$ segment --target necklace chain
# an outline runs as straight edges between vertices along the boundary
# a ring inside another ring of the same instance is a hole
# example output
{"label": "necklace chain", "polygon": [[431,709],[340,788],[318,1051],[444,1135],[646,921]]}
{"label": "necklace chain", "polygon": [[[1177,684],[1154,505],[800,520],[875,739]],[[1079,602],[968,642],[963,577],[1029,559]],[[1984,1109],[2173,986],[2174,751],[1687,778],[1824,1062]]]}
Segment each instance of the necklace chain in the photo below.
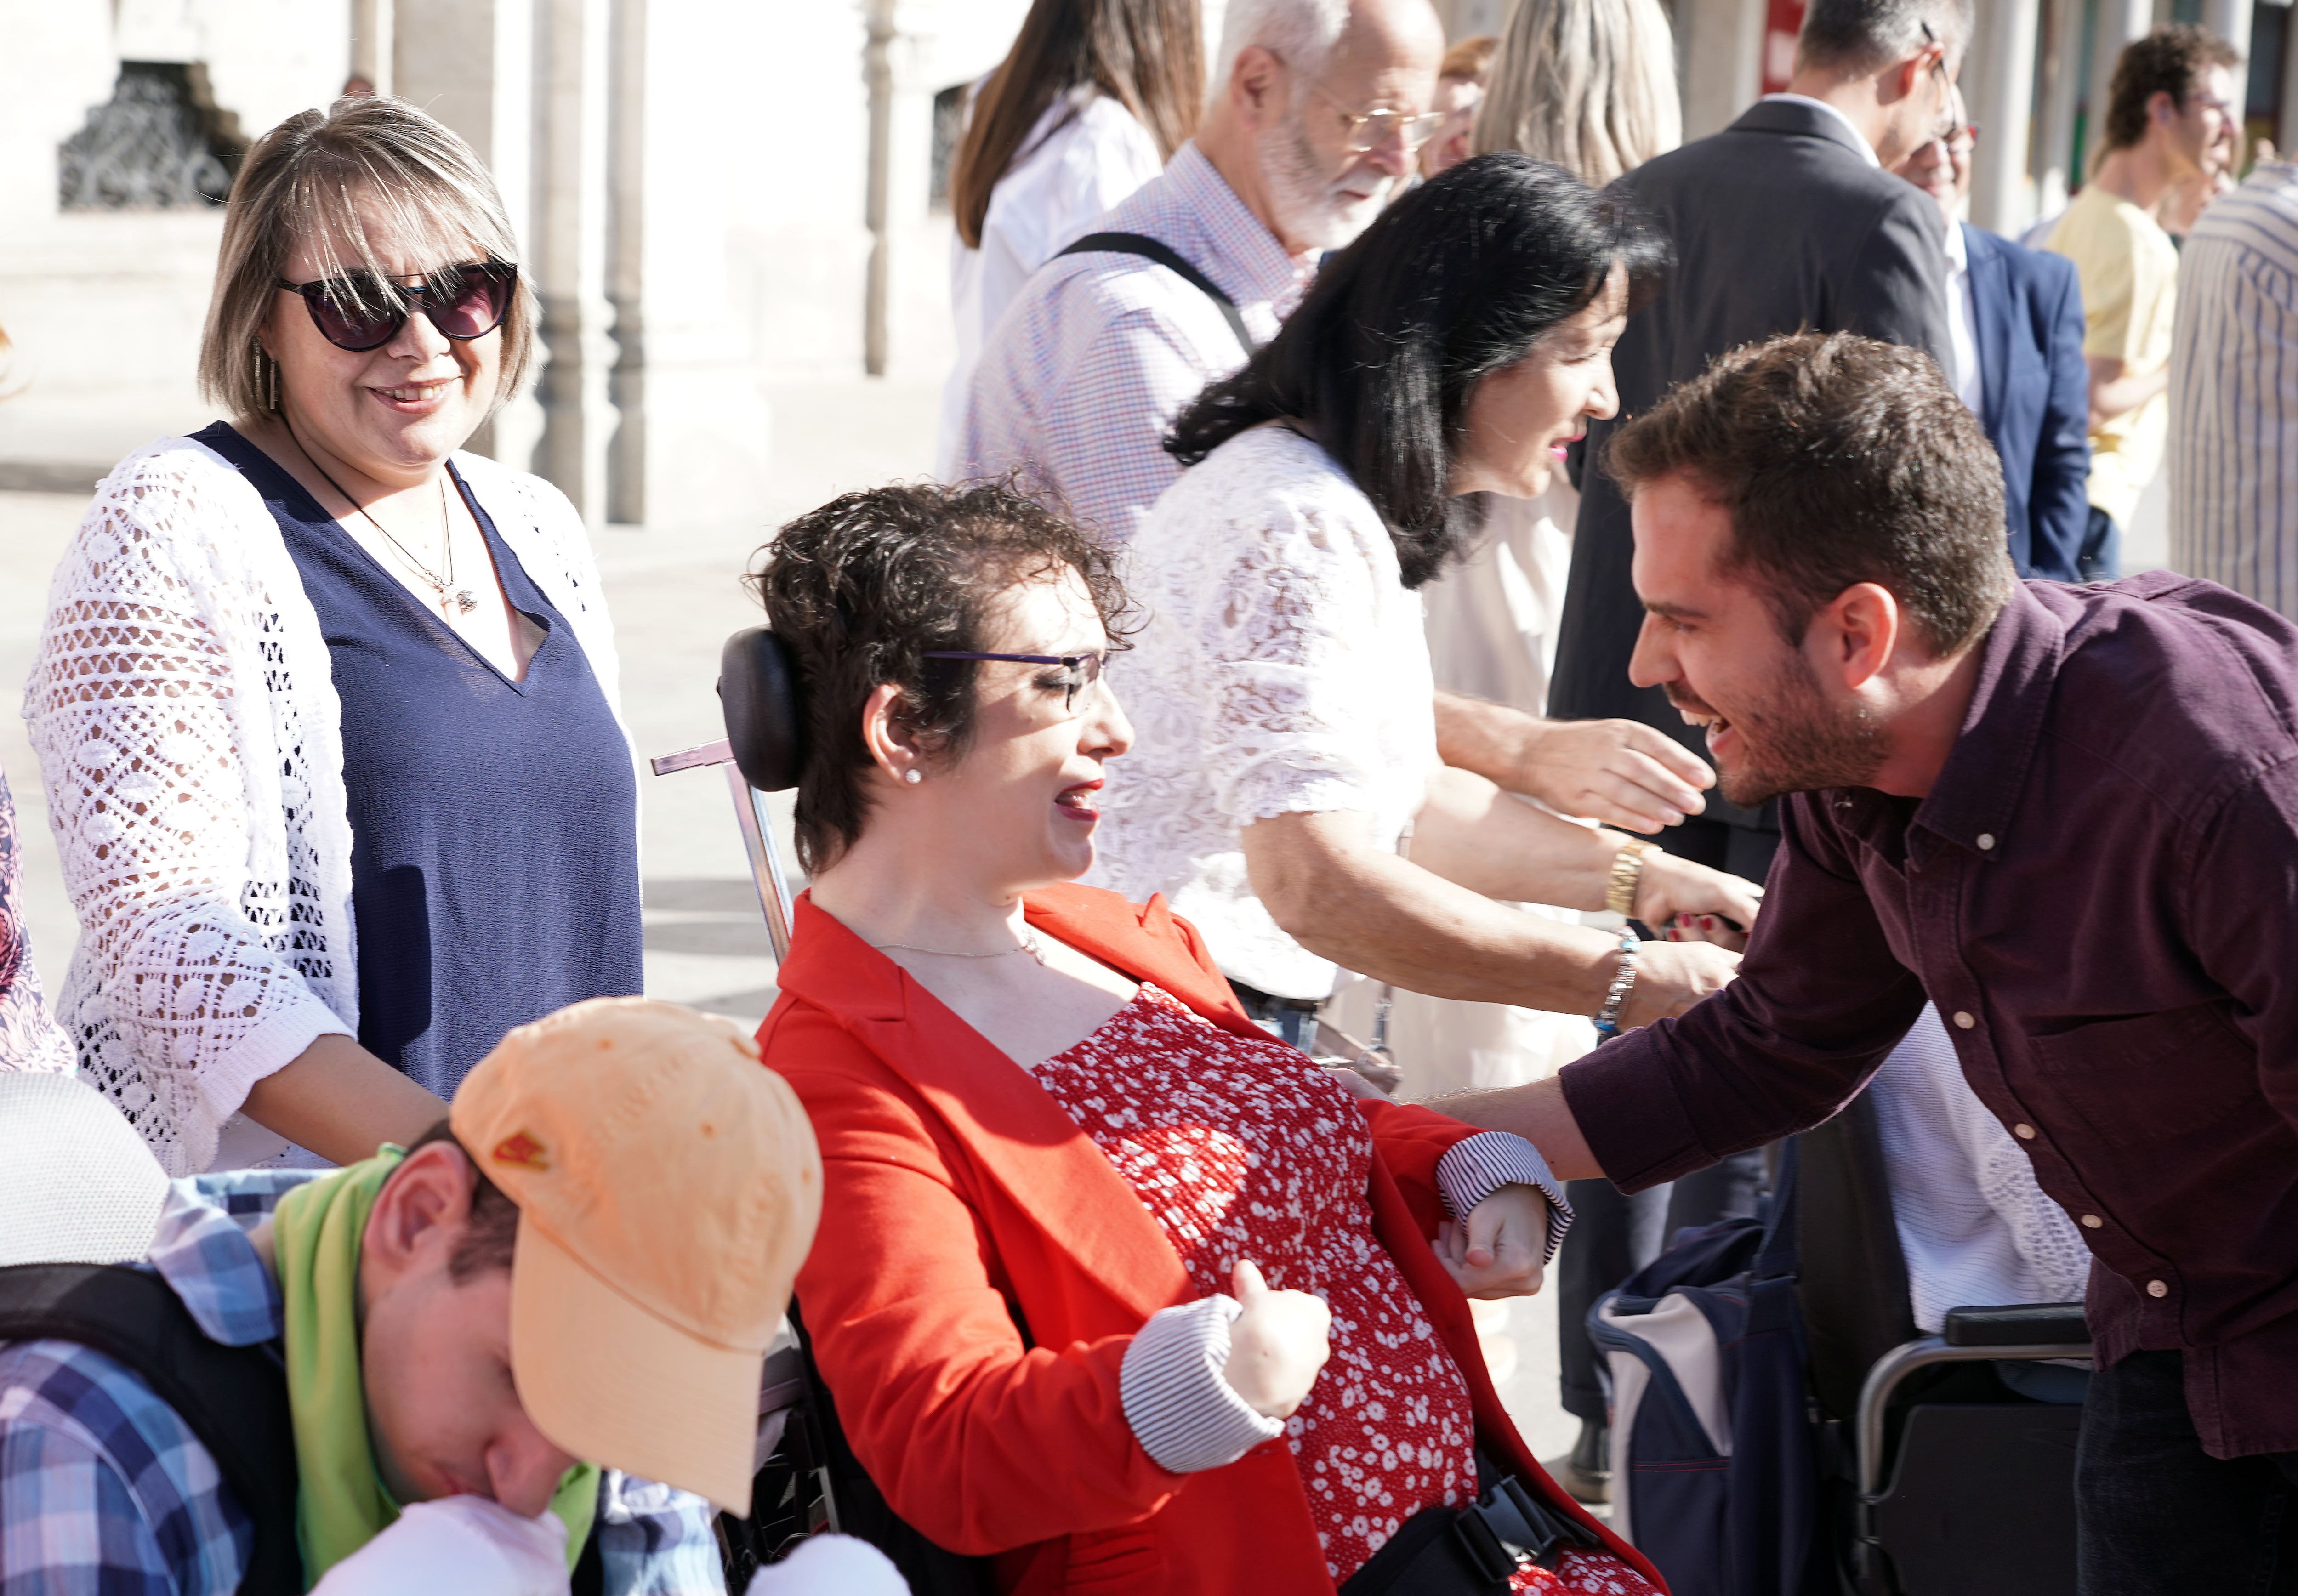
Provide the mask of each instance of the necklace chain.
{"label": "necklace chain", "polygon": [[[455,585],[455,555],[444,470],[440,478],[442,562],[446,569],[443,579],[416,557],[359,501],[351,495],[320,466],[289,425],[287,430],[310,465],[333,490],[380,533],[418,577],[434,589],[442,611],[451,600],[449,590]],[[467,587],[455,589],[451,600],[465,615],[477,608],[477,601]]]}
{"label": "necklace chain", "polygon": [[921,946],[891,942],[870,945],[880,950],[912,951],[933,955],[973,959],[1002,958],[1018,953],[1027,953],[1042,966],[1046,963],[1042,944],[1033,929],[1024,927],[1021,941],[1016,947],[986,952],[967,952],[933,948]]}

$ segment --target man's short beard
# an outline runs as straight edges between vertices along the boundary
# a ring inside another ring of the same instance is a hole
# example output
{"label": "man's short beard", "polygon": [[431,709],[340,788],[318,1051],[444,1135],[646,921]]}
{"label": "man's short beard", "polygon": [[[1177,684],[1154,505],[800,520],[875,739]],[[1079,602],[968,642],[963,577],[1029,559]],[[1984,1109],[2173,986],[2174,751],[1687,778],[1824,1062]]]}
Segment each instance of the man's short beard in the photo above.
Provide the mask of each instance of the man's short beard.
{"label": "man's short beard", "polygon": [[1728,803],[1751,809],[1786,793],[1866,785],[1887,757],[1888,747],[1881,727],[1859,707],[1833,706],[1823,696],[1808,661],[1799,650],[1790,650],[1775,681],[1770,700],[1759,710],[1732,718],[1745,753],[1741,769],[1731,774],[1719,771],[1718,790]]}
{"label": "man's short beard", "polygon": [[1307,91],[1304,87],[1287,111],[1282,123],[1261,142],[1259,157],[1263,177],[1269,186],[1276,218],[1293,240],[1312,249],[1338,249],[1352,242],[1378,216],[1390,182],[1384,177],[1380,189],[1363,202],[1343,201],[1335,191],[1336,182],[1309,140],[1302,105]]}

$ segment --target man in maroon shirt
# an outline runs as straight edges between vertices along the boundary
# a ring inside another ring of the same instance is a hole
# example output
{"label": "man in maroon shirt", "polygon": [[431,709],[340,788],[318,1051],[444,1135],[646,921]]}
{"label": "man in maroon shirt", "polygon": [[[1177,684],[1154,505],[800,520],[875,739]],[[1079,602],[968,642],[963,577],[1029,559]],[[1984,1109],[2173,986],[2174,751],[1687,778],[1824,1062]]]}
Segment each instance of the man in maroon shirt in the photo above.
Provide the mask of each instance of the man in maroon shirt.
{"label": "man in maroon shirt", "polygon": [[2089,588],[2016,582],[2003,548],[1999,466],[1981,431],[1925,355],[1846,335],[1798,335],[1733,351],[1616,436],[1608,465],[1633,500],[1633,583],[1648,612],[1631,671],[1706,728],[1724,796],[1747,806],[1780,795],[1782,837],[1763,911],[1736,982],[1679,1018],[1619,1038],[1548,1082],[1446,1104],[1472,1121],[1527,1136],[1564,1178],[1603,1174],[1633,1191],[1823,1121],[1847,1104],[1930,998],[1947,1019],[1967,1080],[2030,1155],[2041,1188],[2075,1218],[2095,1257],[2087,1309],[2098,1352],[2078,1465],[2083,1596],[2266,1588],[2286,1517],[2298,1513],[2298,629],[2225,589],[2162,573]]}

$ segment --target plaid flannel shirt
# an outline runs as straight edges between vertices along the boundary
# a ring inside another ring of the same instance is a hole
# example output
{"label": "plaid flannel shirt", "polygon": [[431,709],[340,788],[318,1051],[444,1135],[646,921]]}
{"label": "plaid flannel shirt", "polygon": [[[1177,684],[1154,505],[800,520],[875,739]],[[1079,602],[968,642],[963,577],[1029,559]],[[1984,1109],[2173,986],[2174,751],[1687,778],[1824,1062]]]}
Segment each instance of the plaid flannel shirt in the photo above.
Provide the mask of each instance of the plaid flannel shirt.
{"label": "plaid flannel shirt", "polygon": [[[212,1457],[180,1418],[136,1376],[109,1357],[70,1342],[51,1340],[0,1345],[0,1596],[227,1596],[238,1587],[252,1548],[253,1523],[222,1479]],[[278,1341],[285,1327],[280,1293],[247,1235],[292,1187],[316,1177],[313,1170],[252,1170],[175,1181],[145,1265],[161,1275],[211,1338],[236,1347]],[[597,1534],[608,1592],[617,1596],[680,1596],[724,1591],[708,1506],[699,1497],[608,1471],[602,1482]]]}
{"label": "plaid flannel shirt", "polygon": [[[1177,416],[1207,385],[1232,374],[1246,359],[1232,328],[1211,299],[1171,271],[1137,256],[1094,252],[1056,258],[1034,273],[989,334],[973,375],[957,446],[957,478],[992,477],[1020,467],[1028,482],[1051,486],[1076,518],[1120,545],[1129,541],[1152,505],[1182,469],[1161,444]],[[1293,258],[1228,186],[1211,161],[1190,142],[1178,151],[1163,171],[1088,229],[1142,234],[1166,244],[1232,298],[1255,341],[1267,342],[1305,291],[1318,257]]]}

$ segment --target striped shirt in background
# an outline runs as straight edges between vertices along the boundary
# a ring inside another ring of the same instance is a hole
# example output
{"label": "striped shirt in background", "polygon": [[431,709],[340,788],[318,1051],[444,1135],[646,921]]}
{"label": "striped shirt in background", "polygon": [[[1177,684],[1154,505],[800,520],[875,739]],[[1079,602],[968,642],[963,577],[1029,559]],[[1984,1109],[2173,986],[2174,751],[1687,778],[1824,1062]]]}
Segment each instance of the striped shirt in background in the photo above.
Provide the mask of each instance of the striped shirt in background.
{"label": "striped shirt in background", "polygon": [[2174,569],[2219,583],[2298,620],[2298,164],[2261,164],[2245,182],[2206,207],[2182,249],[2170,394],[2170,552]]}
{"label": "striped shirt in background", "polygon": [[[1161,443],[1179,411],[1209,384],[1237,369],[1245,354],[1216,303],[1176,274],[1139,257],[1097,252],[1056,258],[1035,274],[987,338],[977,366],[956,451],[955,474],[961,480],[1024,469],[1024,485],[1053,488],[1077,521],[1121,545],[1181,469]],[[1314,254],[1294,259],[1239,199],[1192,142],[1178,151],[1162,173],[1101,219],[1092,230],[1140,233],[1165,244],[1234,300],[1256,343],[1271,337],[1314,272]]]}

